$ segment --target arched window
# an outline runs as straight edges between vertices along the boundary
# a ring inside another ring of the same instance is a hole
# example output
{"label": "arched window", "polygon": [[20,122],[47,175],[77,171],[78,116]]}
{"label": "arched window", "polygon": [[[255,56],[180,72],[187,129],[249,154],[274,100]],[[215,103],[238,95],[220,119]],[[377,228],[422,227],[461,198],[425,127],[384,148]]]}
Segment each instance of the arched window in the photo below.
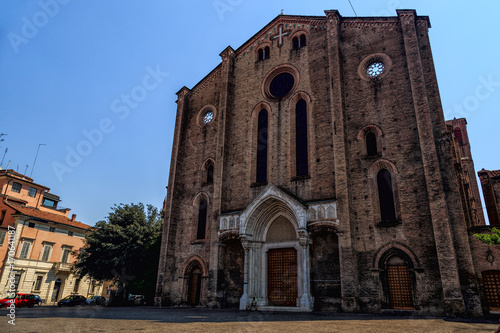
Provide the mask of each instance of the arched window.
{"label": "arched window", "polygon": [[209,184],[213,184],[213,178],[214,168],[213,164],[210,163],[207,168],[207,176],[206,183]]}
{"label": "arched window", "polygon": [[459,144],[463,144],[463,138],[461,129],[458,127],[454,129],[455,138],[456,138],[459,143]]}
{"label": "arched window", "polygon": [[308,146],[307,139],[308,135],[307,130],[307,104],[304,99],[300,99],[296,104],[296,119],[295,117],[296,129],[295,133],[296,141],[296,176],[303,176],[308,174]]}
{"label": "arched window", "polygon": [[381,169],[377,175],[377,180],[379,199],[381,219],[383,221],[395,221],[396,217],[394,201],[394,196],[393,192],[392,185],[391,175],[389,171],[385,169]]}
{"label": "arched window", "polygon": [[302,34],[299,39],[299,47],[303,47],[306,46],[306,35],[304,34]]}
{"label": "arched window", "polygon": [[365,137],[367,153],[368,156],[373,156],[377,155],[378,152],[377,147],[377,141],[375,133],[371,132],[368,132]]}
{"label": "arched window", "polygon": [[306,38],[305,34],[303,34],[298,37],[293,37],[292,42],[293,49],[298,49],[302,47],[306,46]]}
{"label": "arched window", "polygon": [[270,57],[270,50],[269,45],[258,50],[258,59],[259,61],[263,60],[271,58]]}
{"label": "arched window", "polygon": [[256,183],[263,183],[267,181],[267,169],[268,131],[268,114],[267,110],[263,109],[259,112],[258,121],[257,144],[257,162]]}
{"label": "arched window", "polygon": [[198,213],[198,218],[197,235],[196,239],[205,239],[206,226],[207,220],[207,202],[204,198],[199,202]]}

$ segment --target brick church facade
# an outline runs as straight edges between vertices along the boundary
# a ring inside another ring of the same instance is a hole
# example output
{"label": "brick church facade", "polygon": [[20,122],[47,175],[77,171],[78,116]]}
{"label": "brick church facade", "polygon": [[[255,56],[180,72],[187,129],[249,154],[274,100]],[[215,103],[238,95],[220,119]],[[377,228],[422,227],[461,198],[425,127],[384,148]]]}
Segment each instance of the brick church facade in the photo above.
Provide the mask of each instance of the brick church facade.
{"label": "brick church facade", "polygon": [[[222,63],[191,89],[184,87],[178,92],[177,111],[158,279],[156,303],[169,306],[182,305],[246,309],[254,301],[261,310],[372,312],[407,310],[431,314],[463,314],[478,316],[496,309],[495,296],[500,287],[499,261],[487,262],[485,254],[488,250],[500,259],[500,251],[476,242],[469,236],[452,149],[452,139],[444,120],[428,35],[429,19],[411,10],[398,10],[395,17],[342,17],[337,10],[327,10],[324,16],[279,15],[236,50],[229,46],[221,54]],[[493,272],[491,282],[485,287],[483,271]]]}

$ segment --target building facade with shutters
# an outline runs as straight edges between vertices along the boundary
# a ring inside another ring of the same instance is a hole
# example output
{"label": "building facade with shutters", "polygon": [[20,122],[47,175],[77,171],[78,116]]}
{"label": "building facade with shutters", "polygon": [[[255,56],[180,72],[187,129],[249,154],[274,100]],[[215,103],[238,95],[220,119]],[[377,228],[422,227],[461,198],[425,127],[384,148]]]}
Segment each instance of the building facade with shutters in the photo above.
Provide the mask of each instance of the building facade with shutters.
{"label": "building facade with shutters", "polygon": [[[324,16],[279,15],[236,50],[229,46],[221,54],[221,63],[191,89],[184,87],[177,94],[177,111],[156,296],[156,304],[246,308],[255,300],[260,310],[374,312],[406,310],[432,314],[465,314],[479,316],[495,308],[489,290],[498,290],[500,281],[484,287],[481,269],[499,273],[499,261],[487,262],[480,244],[474,253],[462,204],[452,148],[453,142],[444,120],[428,35],[429,19],[411,10],[398,10],[395,17],[344,17],[334,10],[327,10]],[[476,267],[473,258],[476,253],[484,264]]]}
{"label": "building facade with shutters", "polygon": [[59,196],[49,193],[50,188],[36,183],[30,178],[11,170],[0,170],[0,259],[0,299],[13,292],[38,294],[46,304],[53,304],[63,297],[72,294],[78,294],[88,296],[101,294],[101,283],[85,277],[81,279],[73,274],[71,270],[76,259],[74,252],[80,249],[84,244],[85,236],[91,227],[75,220],[76,216],[68,217],[70,209],[58,207],[60,200]]}

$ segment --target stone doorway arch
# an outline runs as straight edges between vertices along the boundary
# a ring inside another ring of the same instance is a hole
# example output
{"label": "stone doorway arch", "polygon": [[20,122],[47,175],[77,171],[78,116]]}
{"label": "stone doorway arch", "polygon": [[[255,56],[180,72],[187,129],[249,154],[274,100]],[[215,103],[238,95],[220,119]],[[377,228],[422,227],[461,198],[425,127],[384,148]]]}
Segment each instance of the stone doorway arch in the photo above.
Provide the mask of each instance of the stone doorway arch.
{"label": "stone doorway arch", "polygon": [[239,234],[244,251],[244,290],[240,302],[240,309],[245,310],[255,297],[258,304],[258,308],[264,310],[271,310],[277,306],[300,308],[300,311],[312,311],[309,281],[309,240],[306,229],[306,207],[270,183],[263,191],[241,214]]}

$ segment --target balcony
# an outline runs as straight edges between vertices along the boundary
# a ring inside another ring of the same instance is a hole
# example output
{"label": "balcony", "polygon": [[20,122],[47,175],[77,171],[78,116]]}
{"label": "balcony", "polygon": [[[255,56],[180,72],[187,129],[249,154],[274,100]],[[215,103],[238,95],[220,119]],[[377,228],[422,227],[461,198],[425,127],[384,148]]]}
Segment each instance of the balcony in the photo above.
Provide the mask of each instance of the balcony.
{"label": "balcony", "polygon": [[68,263],[64,263],[60,262],[58,263],[54,263],[53,269],[57,272],[71,272],[71,270],[73,266],[73,264]]}

